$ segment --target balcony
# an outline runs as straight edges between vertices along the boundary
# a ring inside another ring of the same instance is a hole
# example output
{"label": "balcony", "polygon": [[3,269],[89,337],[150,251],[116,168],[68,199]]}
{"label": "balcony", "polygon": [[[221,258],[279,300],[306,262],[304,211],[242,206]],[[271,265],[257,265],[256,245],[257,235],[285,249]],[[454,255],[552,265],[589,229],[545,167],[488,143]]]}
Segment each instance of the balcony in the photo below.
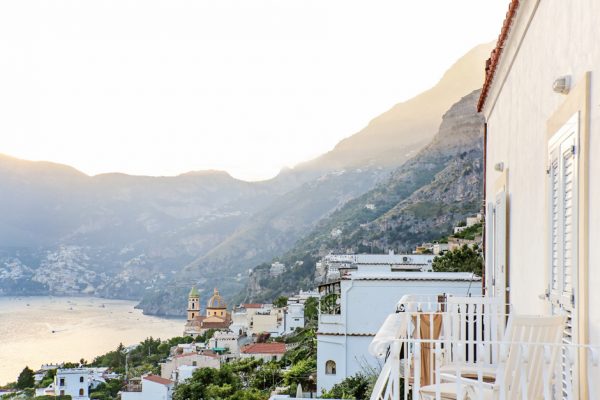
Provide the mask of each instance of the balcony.
{"label": "balcony", "polygon": [[592,377],[600,377],[600,346],[573,344],[564,338],[564,332],[568,330],[566,316],[521,316],[511,312],[511,307],[486,297],[468,298],[453,297],[442,300],[405,295],[398,306],[398,313],[390,315],[372,342],[369,351],[385,361],[370,400],[422,399],[426,400],[551,399],[600,399],[600,381]]}

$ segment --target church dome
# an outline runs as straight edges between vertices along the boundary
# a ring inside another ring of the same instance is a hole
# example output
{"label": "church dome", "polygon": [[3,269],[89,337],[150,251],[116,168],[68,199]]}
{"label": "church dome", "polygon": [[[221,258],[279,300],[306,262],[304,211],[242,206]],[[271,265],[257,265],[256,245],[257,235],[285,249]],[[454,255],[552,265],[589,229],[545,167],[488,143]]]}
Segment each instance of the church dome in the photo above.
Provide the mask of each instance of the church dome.
{"label": "church dome", "polygon": [[227,305],[223,298],[221,297],[217,288],[216,289],[215,287],[213,296],[208,300],[207,307],[209,309],[226,309]]}

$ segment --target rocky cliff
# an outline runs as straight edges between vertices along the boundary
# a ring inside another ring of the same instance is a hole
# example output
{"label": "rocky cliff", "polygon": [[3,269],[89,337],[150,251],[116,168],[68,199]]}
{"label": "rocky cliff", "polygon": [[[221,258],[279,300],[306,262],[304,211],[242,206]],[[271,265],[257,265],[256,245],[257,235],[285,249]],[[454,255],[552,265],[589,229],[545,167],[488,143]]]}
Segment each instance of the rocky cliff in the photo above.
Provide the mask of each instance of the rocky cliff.
{"label": "rocky cliff", "polygon": [[448,234],[454,224],[480,211],[482,199],[483,155],[482,138],[484,119],[476,110],[476,103],[481,91],[477,90],[465,96],[452,106],[444,115],[437,134],[427,146],[403,165],[391,173],[389,177],[370,191],[348,202],[330,216],[322,220],[312,232],[297,243],[295,247],[281,258],[286,264],[311,254],[313,262],[312,268],[303,267],[306,274],[298,276],[298,271],[289,271],[276,279],[262,283],[254,281],[246,293],[247,300],[264,300],[282,294],[296,282],[298,287],[308,278],[313,278],[315,260],[320,256],[329,252],[380,252],[392,249],[400,252],[411,251],[415,245]]}

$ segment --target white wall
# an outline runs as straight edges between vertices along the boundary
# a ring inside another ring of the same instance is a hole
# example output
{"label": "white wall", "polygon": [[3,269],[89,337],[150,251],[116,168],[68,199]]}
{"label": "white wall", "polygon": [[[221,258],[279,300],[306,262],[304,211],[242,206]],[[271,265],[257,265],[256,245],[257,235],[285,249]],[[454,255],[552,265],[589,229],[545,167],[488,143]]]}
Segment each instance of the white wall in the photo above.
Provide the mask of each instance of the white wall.
{"label": "white wall", "polygon": [[264,361],[266,364],[266,362],[277,361],[281,360],[283,358],[283,354],[275,354],[267,353],[263,354],[259,353],[240,353],[240,358],[245,359],[251,358],[260,359]]}
{"label": "white wall", "polygon": [[172,387],[153,382],[147,380],[143,380],[143,393],[145,394],[144,399],[151,400],[170,400],[172,396]]}
{"label": "white wall", "polygon": [[305,323],[304,318],[304,304],[297,303],[293,304],[288,304],[287,309],[285,315],[285,332],[288,333],[294,332],[298,328],[303,328]]}
{"label": "white wall", "polygon": [[[89,380],[90,372],[84,369],[71,369],[61,370],[59,369],[56,374],[54,386],[56,395],[60,395],[64,391],[64,395],[70,395],[75,400],[89,400]],[[83,389],[83,395],[79,396],[80,390]],[[61,385],[61,380],[64,380],[63,385]]]}
{"label": "white wall", "polygon": [[171,379],[173,371],[179,367],[184,365],[191,366],[195,365],[201,367],[220,368],[220,362],[219,358],[194,353],[185,355],[176,356],[169,360],[161,364],[161,377],[167,379]]}
{"label": "white wall", "polygon": [[[347,377],[355,375],[362,372],[367,372],[373,369],[378,373],[381,366],[379,361],[368,353],[368,346],[373,338],[370,336],[341,336],[319,335],[318,340],[317,367],[318,365],[317,378],[317,391],[319,394],[324,390],[328,390],[336,384],[340,382]],[[325,374],[325,363],[330,360],[336,362],[336,375]]]}
{"label": "white wall", "polygon": [[[495,84],[484,109],[488,125],[487,167],[486,188],[489,202],[493,198],[495,182],[499,174],[493,168],[496,163],[503,162],[508,169],[509,213],[509,233],[510,299],[519,313],[543,313],[548,311],[548,303],[537,298],[548,286],[546,214],[545,207],[546,202],[545,182],[547,121],[565,100],[565,96],[553,92],[552,83],[558,76],[571,75],[575,85],[582,79],[586,71],[592,71],[591,96],[589,194],[589,266],[590,342],[600,344],[600,291],[596,290],[600,283],[600,240],[600,51],[598,43],[600,36],[600,2],[596,0],[545,0],[540,2],[498,98],[494,95],[500,86]],[[496,82],[500,82],[509,65],[505,56],[496,75]],[[513,34],[503,54],[508,55],[519,46]],[[522,30],[528,21],[518,18],[512,32]],[[531,9],[534,1],[522,2],[521,11]]]}
{"label": "white wall", "polygon": [[[317,385],[319,393],[324,389],[329,390],[336,383],[363,370],[366,367],[379,368],[379,360],[368,353],[368,346],[387,316],[395,311],[396,305],[404,294],[428,294],[435,295],[444,293],[464,296],[468,293],[475,295],[481,294],[481,280],[476,281],[428,280],[352,280],[341,280],[341,315],[320,315],[317,342]],[[325,362],[330,359],[336,362],[337,372],[335,376],[325,374]],[[430,276],[428,277],[447,275],[443,274],[415,272],[414,273],[399,272],[391,274],[398,276]]]}

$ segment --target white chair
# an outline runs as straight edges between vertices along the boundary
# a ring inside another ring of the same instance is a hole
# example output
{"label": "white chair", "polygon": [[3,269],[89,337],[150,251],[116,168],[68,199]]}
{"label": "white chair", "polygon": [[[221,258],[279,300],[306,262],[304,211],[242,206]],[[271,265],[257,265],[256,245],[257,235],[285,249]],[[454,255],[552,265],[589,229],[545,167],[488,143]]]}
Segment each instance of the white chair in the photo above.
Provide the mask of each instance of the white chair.
{"label": "white chair", "polygon": [[[460,364],[465,376],[469,374],[468,367],[472,367],[474,372],[484,371],[485,376],[489,377],[495,371],[499,361],[499,341],[505,336],[507,317],[511,307],[498,298],[484,297],[448,297],[446,311],[443,315],[442,340],[444,345],[439,369],[441,373],[451,373],[456,370],[456,364]],[[458,343],[463,345],[452,345]]]}
{"label": "white chair", "polygon": [[[442,372],[438,370],[438,383],[418,388],[420,399],[436,399],[439,393],[441,399],[477,399],[492,400],[533,399],[551,398],[551,390],[554,370],[566,321],[565,316],[521,316],[511,315],[502,344],[499,347],[499,358],[500,362],[494,374],[493,382],[487,382],[482,379],[483,374],[481,370],[476,372],[479,379],[472,379],[465,377],[465,371],[472,373],[472,366],[468,365],[463,369],[456,365],[454,375],[448,371]],[[455,343],[451,345],[459,347],[460,343]]]}

